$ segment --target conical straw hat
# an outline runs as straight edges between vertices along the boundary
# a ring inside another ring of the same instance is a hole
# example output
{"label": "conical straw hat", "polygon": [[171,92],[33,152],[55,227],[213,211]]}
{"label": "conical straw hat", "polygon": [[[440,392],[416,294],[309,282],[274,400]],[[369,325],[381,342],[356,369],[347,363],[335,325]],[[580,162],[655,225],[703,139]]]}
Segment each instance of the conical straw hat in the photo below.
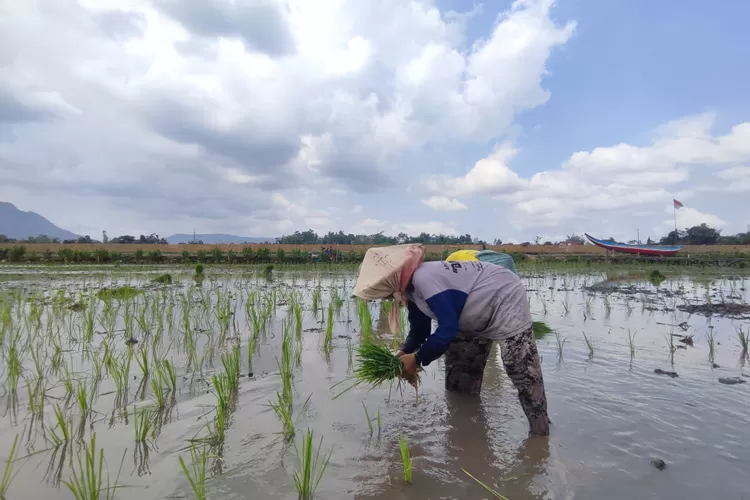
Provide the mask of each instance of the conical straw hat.
{"label": "conical straw hat", "polygon": [[381,247],[377,247],[368,249],[359,270],[359,274],[352,294],[366,300],[375,300],[391,297],[399,288],[399,272],[406,264],[412,262],[416,259],[421,260],[424,254],[424,246],[420,244],[406,244]]}

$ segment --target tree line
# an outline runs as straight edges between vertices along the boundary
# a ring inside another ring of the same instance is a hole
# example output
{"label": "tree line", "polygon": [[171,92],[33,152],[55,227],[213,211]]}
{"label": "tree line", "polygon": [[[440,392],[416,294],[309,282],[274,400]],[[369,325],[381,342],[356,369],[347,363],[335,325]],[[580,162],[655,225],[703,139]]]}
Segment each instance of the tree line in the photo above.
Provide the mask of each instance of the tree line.
{"label": "tree line", "polygon": [[[472,236],[468,233],[456,236],[423,232],[414,237],[402,232],[395,236],[387,236],[383,232],[367,235],[330,231],[322,236],[313,230],[309,229],[276,238],[275,243],[291,245],[388,245],[411,243],[420,243],[428,245],[473,245],[490,244],[486,241]],[[671,231],[657,241],[648,238],[646,244],[679,245],[750,245],[750,231],[731,235],[722,235],[720,230],[703,223],[677,232]],[[128,234],[109,239],[104,231],[101,240],[96,240],[87,235],[76,239],[62,240],[42,235],[16,240],[0,234],[0,243],[27,243],[48,244],[52,243],[73,244],[95,244],[99,243],[124,244],[168,244],[167,240],[154,233],[137,237]],[[573,234],[560,241],[543,240],[538,236],[533,239],[533,245],[584,244],[586,240],[580,235]],[[494,238],[492,245],[500,245],[504,242],[499,238]],[[191,241],[190,244],[202,244],[202,241]],[[531,245],[531,242],[522,242],[523,246]],[[632,239],[629,243],[639,243]],[[608,241],[615,241],[612,237]]]}
{"label": "tree line", "polygon": [[103,232],[102,240],[96,240],[87,235],[74,239],[62,239],[45,235],[32,236],[24,239],[15,239],[7,237],[6,235],[0,234],[0,243],[16,243],[43,244],[97,244],[101,243],[118,244],[168,244],[167,240],[161,237],[157,234],[152,234],[147,236],[142,234],[138,237],[127,235],[119,236],[111,239],[107,237],[106,232]]}

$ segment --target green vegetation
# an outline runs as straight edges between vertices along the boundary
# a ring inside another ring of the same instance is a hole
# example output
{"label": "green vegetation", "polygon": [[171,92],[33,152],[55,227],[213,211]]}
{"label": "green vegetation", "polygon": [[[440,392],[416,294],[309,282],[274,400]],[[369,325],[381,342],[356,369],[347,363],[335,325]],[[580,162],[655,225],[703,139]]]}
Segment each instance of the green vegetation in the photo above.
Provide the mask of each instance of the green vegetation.
{"label": "green vegetation", "polygon": [[113,288],[105,288],[98,291],[97,296],[100,300],[107,301],[113,300],[124,301],[131,299],[140,294],[144,291],[126,285],[124,286]]}
{"label": "green vegetation", "polygon": [[403,367],[401,360],[392,353],[390,349],[386,346],[369,343],[363,343],[357,349],[357,356],[358,366],[354,371],[355,379],[364,383],[369,384],[373,388],[400,377]]}
{"label": "green vegetation", "polygon": [[501,500],[508,500],[508,498],[502,495],[493,489],[491,488],[462,468],[462,471],[481,486],[489,493],[495,498]]}
{"label": "green vegetation", "polygon": [[[133,454],[135,469],[128,483],[139,488],[147,476],[149,451],[158,449],[179,463],[195,498],[205,498],[213,477],[224,473],[224,461],[233,466],[238,443],[254,432],[257,395],[262,394],[271,410],[260,417],[277,419],[278,440],[267,443],[270,456],[285,460],[296,442],[299,465],[293,478],[301,499],[312,497],[331,456],[299,428],[313,418],[315,427],[332,423],[320,420],[330,406],[345,410],[336,421],[358,429],[351,434],[368,440],[389,416],[372,413],[388,389],[387,412],[396,411],[390,403],[392,381],[400,381],[402,363],[393,353],[404,337],[390,334],[384,320],[395,306],[392,301],[369,302],[351,299],[352,267],[335,268],[275,263],[273,280],[264,278],[265,264],[226,269],[214,264],[216,255],[205,254],[206,264],[191,262],[155,272],[124,266],[81,270],[61,268],[51,272],[43,266],[18,266],[19,274],[5,273],[0,288],[0,359],[8,432],[19,422],[23,429],[6,463],[0,493],[12,497],[20,478],[37,477],[17,450],[50,457],[46,475],[56,487],[64,481],[75,498],[111,498],[123,484],[109,484],[109,468],[91,435],[108,431],[107,451],[122,452],[117,443],[126,442]],[[669,281],[657,289],[648,284],[651,267],[605,266],[526,261],[521,269],[535,319],[533,326],[542,356],[562,358],[564,346],[572,369],[587,355],[604,357],[599,370],[629,369],[622,359],[636,354],[635,324],[639,327],[638,359],[651,363],[654,349],[666,365],[660,335],[696,325],[681,308],[688,304],[745,308],[747,279],[735,270],[723,277],[715,271],[693,270],[702,277],[698,284],[670,268]],[[729,366],[741,349],[746,357],[750,334],[744,324],[716,319],[707,334],[705,347],[696,340],[695,349],[706,349],[712,364],[716,349],[733,360],[718,359],[724,370],[739,369]],[[691,361],[692,335],[683,329],[679,335],[665,335],[672,363]],[[328,390],[328,379],[344,376],[343,384],[361,388],[353,403],[361,402],[361,411],[342,401],[329,402],[346,391]],[[163,442],[181,435],[180,425],[199,420],[197,433],[184,437],[181,450],[174,454],[174,442]],[[193,268],[207,266],[201,287],[192,284]],[[173,286],[154,283],[154,277],[168,270]],[[404,439],[405,480],[413,460]],[[241,252],[221,254],[222,263],[242,258]],[[648,326],[626,320],[640,311]],[[243,409],[243,421],[234,418],[237,408]],[[300,391],[313,386],[315,393],[300,395]],[[394,437],[407,430],[391,427]],[[8,449],[14,436],[5,433]],[[398,311],[407,325],[406,310]],[[630,370],[644,369],[631,362]],[[383,391],[365,395],[375,387]],[[399,426],[399,418],[386,422]]]}
{"label": "green vegetation", "polygon": [[205,445],[199,453],[195,447],[190,447],[191,467],[189,471],[181,455],[179,458],[179,462],[184,474],[190,483],[191,489],[196,500],[206,500],[207,496],[206,489],[207,465],[208,454]]}
{"label": "green vegetation", "polygon": [[413,460],[410,455],[407,443],[405,436],[401,435],[399,437],[399,445],[403,468],[403,472],[404,478],[406,482],[411,483],[412,481],[412,464]]}
{"label": "green vegetation", "polygon": [[311,500],[329,463],[333,449],[326,455],[321,455],[322,441],[322,436],[315,452],[313,449],[313,432],[309,428],[306,434],[302,441],[302,449],[297,448],[298,467],[293,476],[294,482],[298,495],[298,500]]}

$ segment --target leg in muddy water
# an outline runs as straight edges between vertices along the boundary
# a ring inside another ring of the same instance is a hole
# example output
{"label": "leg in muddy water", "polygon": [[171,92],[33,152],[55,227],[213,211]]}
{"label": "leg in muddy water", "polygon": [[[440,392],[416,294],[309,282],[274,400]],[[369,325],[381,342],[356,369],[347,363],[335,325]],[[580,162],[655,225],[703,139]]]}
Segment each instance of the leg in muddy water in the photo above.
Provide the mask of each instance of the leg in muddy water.
{"label": "leg in muddy water", "polygon": [[550,421],[548,417],[546,397],[541,366],[535,340],[531,329],[500,342],[501,354],[506,373],[513,383],[519,393],[519,400],[529,422],[531,434],[538,435],[548,435]]}
{"label": "leg in muddy water", "polygon": [[479,394],[481,390],[485,366],[492,347],[492,340],[475,338],[468,339],[460,335],[450,346],[445,354],[445,390],[469,394]]}

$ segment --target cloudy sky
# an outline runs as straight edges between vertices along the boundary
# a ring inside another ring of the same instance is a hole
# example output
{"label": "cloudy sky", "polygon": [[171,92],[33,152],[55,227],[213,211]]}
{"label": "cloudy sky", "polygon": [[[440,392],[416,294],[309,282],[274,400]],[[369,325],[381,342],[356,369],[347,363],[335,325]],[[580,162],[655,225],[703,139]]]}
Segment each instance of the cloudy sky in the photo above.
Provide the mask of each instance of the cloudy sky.
{"label": "cloudy sky", "polygon": [[309,228],[319,231],[465,233],[505,241],[556,238],[575,232],[627,239],[665,234],[673,225],[672,197],[686,204],[677,214],[681,228],[705,221],[729,233],[744,231],[750,221],[750,100],[747,93],[750,2],[727,1],[711,6],[703,0],[476,0],[243,0],[0,0],[0,200],[40,213],[66,229],[90,235],[192,232],[225,232],[250,236],[273,236]]}

